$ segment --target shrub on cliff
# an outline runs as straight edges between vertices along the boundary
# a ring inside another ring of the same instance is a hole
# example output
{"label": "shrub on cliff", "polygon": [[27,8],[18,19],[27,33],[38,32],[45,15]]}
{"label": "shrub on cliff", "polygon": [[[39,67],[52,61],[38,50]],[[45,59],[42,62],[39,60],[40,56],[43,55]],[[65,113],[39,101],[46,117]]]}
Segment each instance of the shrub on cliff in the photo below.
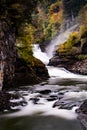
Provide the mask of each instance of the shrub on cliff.
{"label": "shrub on cliff", "polygon": [[22,25],[19,29],[18,37],[17,38],[17,42],[16,42],[19,53],[23,59],[24,57],[25,61],[28,56],[28,55],[32,56],[33,53],[32,50],[33,43],[35,42],[34,35],[35,31],[35,27],[30,24],[26,23]]}
{"label": "shrub on cliff", "polygon": [[78,32],[73,32],[70,36],[68,40],[63,44],[60,45],[57,51],[59,54],[60,55],[74,55],[78,53],[79,51],[77,47],[77,45],[79,42]]}

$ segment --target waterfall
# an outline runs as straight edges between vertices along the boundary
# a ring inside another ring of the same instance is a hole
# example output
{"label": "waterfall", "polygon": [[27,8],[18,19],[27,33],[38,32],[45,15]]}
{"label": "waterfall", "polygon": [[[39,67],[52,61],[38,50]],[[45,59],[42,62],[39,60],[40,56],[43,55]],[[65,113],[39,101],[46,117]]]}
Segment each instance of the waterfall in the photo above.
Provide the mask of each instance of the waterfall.
{"label": "waterfall", "polygon": [[54,54],[54,53],[60,44],[63,44],[66,40],[67,42],[67,40],[72,32],[78,27],[78,24],[76,24],[72,26],[66,30],[62,32],[60,30],[60,34],[53,39],[50,44],[46,49],[46,52],[50,58],[52,58]]}
{"label": "waterfall", "polygon": [[34,45],[33,52],[33,56],[41,60],[47,67],[49,75],[50,75],[50,77],[66,78],[74,79],[79,80],[79,79],[81,80],[85,80],[86,81],[87,80],[87,76],[83,76],[78,74],[74,74],[70,72],[63,68],[60,68],[51,66],[47,66],[48,63],[49,63],[49,59],[52,58],[56,49],[57,47],[58,49],[58,46],[66,41],[67,41],[67,40],[72,32],[76,30],[78,28],[78,24],[74,24],[74,25],[66,30],[67,31],[60,32],[60,34],[54,38],[48,46],[47,45],[46,52],[42,52],[39,46],[40,45]]}
{"label": "waterfall", "polygon": [[47,65],[49,62],[50,57],[47,55],[47,53],[41,51],[41,50],[38,44],[36,45],[34,45],[33,50],[33,56],[39,59],[45,64]]}
{"label": "waterfall", "polygon": [[78,27],[78,24],[76,24],[66,30],[62,32],[60,30],[60,34],[57,34],[59,35],[55,37],[46,48],[46,52],[42,52],[39,46],[40,45],[34,45],[33,52],[33,56],[34,56],[39,59],[44,63],[47,65],[49,61],[49,59],[53,57],[55,51],[58,47],[58,46],[66,41],[67,41],[67,40],[72,32]]}

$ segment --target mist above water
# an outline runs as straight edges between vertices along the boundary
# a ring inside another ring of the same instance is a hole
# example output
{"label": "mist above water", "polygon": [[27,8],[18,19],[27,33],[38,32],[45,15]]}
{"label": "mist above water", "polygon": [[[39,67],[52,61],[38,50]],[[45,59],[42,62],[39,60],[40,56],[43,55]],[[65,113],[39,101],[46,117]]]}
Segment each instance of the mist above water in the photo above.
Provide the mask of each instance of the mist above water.
{"label": "mist above water", "polygon": [[50,45],[47,46],[46,51],[47,55],[51,58],[52,58],[56,50],[60,44],[63,44],[66,40],[67,42],[67,40],[72,32],[75,31],[78,26],[78,24],[76,24],[70,27],[66,30],[62,32],[60,32],[60,34],[53,39],[50,44]]}
{"label": "mist above water", "polygon": [[55,52],[59,45],[64,43],[66,40],[67,42],[67,40],[72,32],[75,31],[75,30],[78,26],[78,24],[76,24],[72,26],[65,31],[61,32],[59,33],[61,34],[57,34],[59,35],[55,37],[49,44],[46,48],[46,52],[42,52],[39,46],[40,45],[34,45],[33,52],[33,56],[34,56],[42,61],[43,63],[48,64],[49,63],[49,59],[52,58]]}

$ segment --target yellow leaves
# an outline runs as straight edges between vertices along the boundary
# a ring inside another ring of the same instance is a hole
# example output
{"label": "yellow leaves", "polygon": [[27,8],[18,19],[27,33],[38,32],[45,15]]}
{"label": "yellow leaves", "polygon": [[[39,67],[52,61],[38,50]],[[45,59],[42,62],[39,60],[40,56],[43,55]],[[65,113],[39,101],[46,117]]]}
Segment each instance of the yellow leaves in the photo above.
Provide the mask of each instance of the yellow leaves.
{"label": "yellow leaves", "polygon": [[50,23],[54,23],[58,22],[61,23],[62,19],[62,14],[63,14],[62,10],[57,13],[52,14],[50,17]]}
{"label": "yellow leaves", "polygon": [[24,26],[23,24],[19,30],[19,36],[17,40],[17,44],[19,51],[20,54],[26,61],[29,57],[29,55],[32,56],[32,47],[35,40],[34,37],[35,29],[31,24],[25,23]]}
{"label": "yellow leaves", "polygon": [[34,26],[30,24],[25,23],[20,29],[19,32],[21,38],[24,39],[27,44],[33,44],[34,42],[34,34],[36,30]]}
{"label": "yellow leaves", "polygon": [[53,14],[54,13],[55,13],[59,12],[62,8],[62,2],[60,1],[57,2],[50,5],[52,6],[50,6],[48,14],[49,16]]}
{"label": "yellow leaves", "polygon": [[63,11],[62,2],[58,1],[60,2],[57,2],[51,5],[49,10],[48,14],[50,21],[50,23],[57,23],[57,22],[61,23],[62,21],[63,15]]}
{"label": "yellow leaves", "polygon": [[79,41],[79,33],[77,32],[73,32],[70,36],[67,42],[71,44],[72,45],[73,45]]}
{"label": "yellow leaves", "polygon": [[74,45],[76,44],[80,41],[79,40],[78,32],[73,32],[70,36],[68,40],[64,43],[59,46],[58,50],[57,50],[60,55],[74,55],[78,53],[79,51],[77,47]]}

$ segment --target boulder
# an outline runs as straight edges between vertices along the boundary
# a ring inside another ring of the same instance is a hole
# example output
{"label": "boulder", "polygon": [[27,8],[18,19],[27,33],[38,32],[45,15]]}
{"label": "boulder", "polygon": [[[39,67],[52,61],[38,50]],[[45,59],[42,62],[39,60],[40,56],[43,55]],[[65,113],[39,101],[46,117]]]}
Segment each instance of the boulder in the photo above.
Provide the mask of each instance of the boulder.
{"label": "boulder", "polygon": [[37,92],[41,94],[46,95],[52,92],[50,91],[52,90],[46,89],[44,90],[38,90]]}
{"label": "boulder", "polygon": [[[20,57],[16,48],[16,40],[15,29],[10,23],[10,21],[8,21],[0,20],[0,84],[3,89],[7,89],[13,87],[17,87],[23,85],[33,84],[38,83],[48,78],[48,72],[45,66],[42,62],[37,59],[33,57],[32,56],[33,64],[32,64],[30,59],[28,59],[29,63]],[[2,79],[2,84],[1,82]]]}
{"label": "boulder", "polygon": [[71,64],[71,66],[69,66],[66,68],[70,71],[74,73],[82,74],[83,75],[87,75],[87,59],[84,60],[75,62],[74,64]]}
{"label": "boulder", "polygon": [[18,93],[13,93],[13,94],[5,92],[6,91],[0,91],[0,112],[5,111],[3,112],[12,111],[20,110],[20,105],[22,107],[27,105],[27,103],[24,98],[25,97],[23,97]]}
{"label": "boulder", "polygon": [[[4,83],[3,89],[7,89],[13,87],[23,86],[26,85],[39,83],[45,80],[49,77],[48,72],[45,66],[42,62],[38,60],[36,61],[34,66],[30,65],[28,65],[28,64],[24,59],[20,58],[16,58],[16,62],[14,64],[15,69],[14,73],[14,77],[11,79],[7,78],[6,74],[4,77],[4,80],[3,85]],[[38,64],[36,63],[39,62]]]}
{"label": "boulder", "polygon": [[81,123],[84,129],[87,129],[87,98],[76,111],[78,114],[78,119]]}
{"label": "boulder", "polygon": [[64,99],[56,101],[53,105],[53,108],[58,107],[58,109],[68,109],[69,110],[76,106],[80,106],[78,105],[82,103],[80,101],[74,102],[76,101],[65,100]]}
{"label": "boulder", "polygon": [[77,113],[80,113],[87,114],[87,99],[85,100],[84,101],[80,106],[79,109],[76,110]]}
{"label": "boulder", "polygon": [[87,40],[83,45],[81,50],[82,52],[81,53],[83,54],[87,54]]}

